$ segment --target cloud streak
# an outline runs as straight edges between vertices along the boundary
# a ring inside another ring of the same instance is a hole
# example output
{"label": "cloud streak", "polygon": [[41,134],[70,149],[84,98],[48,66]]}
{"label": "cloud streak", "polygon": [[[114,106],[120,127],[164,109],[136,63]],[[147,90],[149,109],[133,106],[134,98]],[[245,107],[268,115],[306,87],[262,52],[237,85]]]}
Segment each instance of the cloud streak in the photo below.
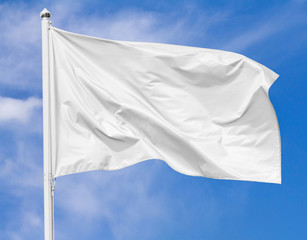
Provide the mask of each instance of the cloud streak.
{"label": "cloud streak", "polygon": [[258,43],[276,35],[289,29],[295,27],[302,25],[306,25],[307,18],[305,13],[300,9],[302,2],[291,2],[283,6],[279,9],[276,9],[272,15],[271,11],[269,14],[259,17],[260,19],[254,25],[248,27],[247,30],[240,33],[223,46],[222,45],[222,49],[241,52]]}

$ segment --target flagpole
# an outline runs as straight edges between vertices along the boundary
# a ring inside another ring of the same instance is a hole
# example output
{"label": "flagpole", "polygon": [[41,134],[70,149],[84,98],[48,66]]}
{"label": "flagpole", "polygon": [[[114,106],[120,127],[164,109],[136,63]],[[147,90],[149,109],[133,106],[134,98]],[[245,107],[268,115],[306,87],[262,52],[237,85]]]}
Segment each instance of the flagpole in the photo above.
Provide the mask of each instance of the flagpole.
{"label": "flagpole", "polygon": [[51,22],[49,21],[50,16],[50,12],[45,8],[40,15],[42,19],[42,70],[43,92],[43,129],[44,167],[44,222],[45,236],[45,240],[54,240],[54,211],[53,184],[52,167],[51,162],[50,135],[50,125],[49,121],[50,117],[49,110],[49,96],[50,76],[50,72],[49,65],[50,67],[49,56],[49,30]]}

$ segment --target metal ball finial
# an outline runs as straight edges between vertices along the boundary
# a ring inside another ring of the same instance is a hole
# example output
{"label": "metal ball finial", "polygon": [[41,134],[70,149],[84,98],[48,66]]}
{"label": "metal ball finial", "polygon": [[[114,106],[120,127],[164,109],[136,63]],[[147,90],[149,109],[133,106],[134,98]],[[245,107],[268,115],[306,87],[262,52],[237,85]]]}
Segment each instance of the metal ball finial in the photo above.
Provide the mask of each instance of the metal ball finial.
{"label": "metal ball finial", "polygon": [[43,19],[49,19],[51,15],[49,11],[48,11],[45,7],[41,13],[40,12],[40,17]]}

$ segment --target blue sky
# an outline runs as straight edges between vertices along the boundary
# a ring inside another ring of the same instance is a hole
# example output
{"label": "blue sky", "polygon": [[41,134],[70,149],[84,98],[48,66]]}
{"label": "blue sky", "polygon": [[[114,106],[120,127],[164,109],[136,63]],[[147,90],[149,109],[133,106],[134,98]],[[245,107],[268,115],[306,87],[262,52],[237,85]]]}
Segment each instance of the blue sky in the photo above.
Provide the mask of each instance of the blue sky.
{"label": "blue sky", "polygon": [[176,172],[161,161],[155,160],[145,162],[120,170],[111,172],[99,171],[64,176],[57,179],[55,201],[55,230],[56,240],[81,239],[174,239],[179,240],[228,239],[307,239],[307,170],[306,147],[307,39],[307,2],[303,0],[282,1],[246,0],[196,1],[128,0],[100,1],[96,0],[80,1],[0,1],[0,240],[24,240],[43,239],[43,179],[42,134],[41,71],[41,21],[38,13],[45,7],[51,12],[53,25],[69,31],[110,39],[159,42],[219,49],[237,52],[257,61],[277,72],[280,76],[271,88],[269,94],[276,111],[280,126],[282,143],[282,185],[235,181],[218,180],[186,176]]}

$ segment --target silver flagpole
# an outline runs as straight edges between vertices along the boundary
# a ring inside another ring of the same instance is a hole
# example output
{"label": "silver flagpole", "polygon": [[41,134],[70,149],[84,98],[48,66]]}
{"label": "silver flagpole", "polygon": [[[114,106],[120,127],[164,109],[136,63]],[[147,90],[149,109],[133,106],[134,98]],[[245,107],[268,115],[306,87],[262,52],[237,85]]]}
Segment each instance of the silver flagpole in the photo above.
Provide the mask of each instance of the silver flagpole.
{"label": "silver flagpole", "polygon": [[50,128],[49,97],[50,76],[50,72],[49,65],[50,67],[49,56],[49,44],[50,12],[45,8],[40,15],[42,19],[42,64],[43,98],[43,128],[44,162],[44,220],[45,236],[45,240],[54,240],[54,212],[53,185],[52,166],[51,162],[50,135]]}

